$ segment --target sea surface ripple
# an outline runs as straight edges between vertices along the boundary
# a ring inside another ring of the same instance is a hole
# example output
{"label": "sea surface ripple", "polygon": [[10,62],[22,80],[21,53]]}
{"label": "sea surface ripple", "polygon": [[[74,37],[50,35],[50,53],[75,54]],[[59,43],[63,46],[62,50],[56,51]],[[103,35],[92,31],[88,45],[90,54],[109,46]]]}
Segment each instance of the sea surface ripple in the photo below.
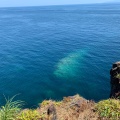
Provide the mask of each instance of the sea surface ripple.
{"label": "sea surface ripple", "polygon": [[64,96],[68,96],[73,95],[78,93],[82,96],[88,99],[92,99],[98,101],[109,97],[110,89],[110,78],[109,71],[111,67],[112,63],[120,60],[120,4],[96,4],[92,5],[80,5],[58,6],[34,7],[6,8],[0,8],[0,97],[0,106],[5,102],[3,94],[7,97],[10,97],[16,94],[21,94],[15,99],[20,99],[26,102],[26,107],[34,107],[44,99],[53,99],[60,100]]}

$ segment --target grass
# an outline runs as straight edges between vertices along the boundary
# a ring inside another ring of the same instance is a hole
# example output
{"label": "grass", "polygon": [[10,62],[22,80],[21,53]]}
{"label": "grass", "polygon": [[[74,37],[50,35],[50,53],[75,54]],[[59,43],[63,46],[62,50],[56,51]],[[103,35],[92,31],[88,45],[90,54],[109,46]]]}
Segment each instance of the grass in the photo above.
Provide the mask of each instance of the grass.
{"label": "grass", "polygon": [[20,112],[23,105],[23,102],[19,100],[15,101],[12,100],[16,97],[14,95],[13,97],[9,99],[10,98],[6,99],[5,97],[6,103],[6,104],[0,108],[0,120],[16,120],[16,117],[19,113]]}
{"label": "grass", "polygon": [[120,101],[115,99],[107,99],[109,100],[104,100],[99,102],[98,104],[97,102],[96,109],[97,111],[100,116],[100,117],[105,118],[109,120],[120,120]]}
{"label": "grass", "polygon": [[49,105],[50,101],[51,100],[44,100],[40,105],[40,106],[44,106]]}
{"label": "grass", "polygon": [[18,115],[17,120],[38,120],[43,116],[40,116],[37,110],[27,109],[28,110],[24,110]]}

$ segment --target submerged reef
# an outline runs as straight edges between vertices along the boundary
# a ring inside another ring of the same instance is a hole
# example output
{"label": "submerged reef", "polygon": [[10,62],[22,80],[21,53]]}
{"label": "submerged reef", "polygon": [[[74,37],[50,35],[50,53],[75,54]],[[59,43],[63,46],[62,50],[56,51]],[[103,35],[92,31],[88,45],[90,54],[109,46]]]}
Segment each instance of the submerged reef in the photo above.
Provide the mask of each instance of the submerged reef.
{"label": "submerged reef", "polygon": [[87,54],[87,50],[78,50],[78,51],[68,54],[67,56],[63,58],[57,63],[56,68],[54,72],[54,75],[59,78],[70,79],[68,78],[73,78],[78,75],[78,72],[80,72],[80,68],[82,64],[82,60],[83,60],[85,55]]}

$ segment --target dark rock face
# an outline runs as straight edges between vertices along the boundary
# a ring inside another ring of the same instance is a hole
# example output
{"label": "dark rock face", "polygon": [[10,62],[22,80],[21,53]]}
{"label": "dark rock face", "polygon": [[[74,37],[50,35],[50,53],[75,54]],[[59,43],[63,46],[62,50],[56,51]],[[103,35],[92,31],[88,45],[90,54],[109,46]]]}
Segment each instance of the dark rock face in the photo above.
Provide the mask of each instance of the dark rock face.
{"label": "dark rock face", "polygon": [[115,62],[117,63],[114,63],[111,70],[110,69],[111,81],[111,89],[110,98],[120,98],[120,62]]}
{"label": "dark rock face", "polygon": [[57,118],[56,109],[54,105],[53,104],[49,106],[47,111],[48,119],[49,120],[57,120]]}

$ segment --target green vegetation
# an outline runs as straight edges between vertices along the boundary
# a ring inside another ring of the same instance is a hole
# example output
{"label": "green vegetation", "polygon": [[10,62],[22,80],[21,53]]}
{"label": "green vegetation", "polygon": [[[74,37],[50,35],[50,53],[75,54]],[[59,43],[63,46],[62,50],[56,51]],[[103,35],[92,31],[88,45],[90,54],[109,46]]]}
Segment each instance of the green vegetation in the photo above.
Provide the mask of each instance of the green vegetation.
{"label": "green vegetation", "polygon": [[57,106],[59,106],[63,103],[60,101],[56,101],[55,104]]}
{"label": "green vegetation", "polygon": [[117,73],[116,78],[120,79],[120,74],[118,74]]}
{"label": "green vegetation", "polygon": [[[71,97],[66,97],[61,101],[44,100],[40,105],[40,108],[34,109],[21,109],[23,105],[23,102],[19,100],[15,101],[12,100],[16,97],[14,96],[10,99],[6,99],[5,97],[6,103],[6,104],[0,108],[0,120],[45,120],[49,118],[49,120],[51,120],[54,118],[54,114],[52,114],[52,113],[57,112],[57,114],[56,115],[59,120],[67,119],[65,120],[76,120],[80,118],[82,120],[91,120],[94,118],[94,120],[104,120],[102,119],[109,120],[120,120],[120,100],[112,99],[104,100],[97,103],[91,102],[93,101],[88,101],[78,95]],[[49,107],[50,112],[51,110],[51,114],[46,113]],[[54,110],[51,106],[52,105],[54,105],[55,109],[55,112]]]}
{"label": "green vegetation", "polygon": [[49,100],[45,100],[39,105],[41,106],[45,106],[49,104],[51,102]]}
{"label": "green vegetation", "polygon": [[105,118],[111,120],[120,120],[120,101],[119,100],[111,99],[107,99],[109,100],[105,100],[98,102],[100,103],[97,103],[96,107],[97,111],[100,116],[100,117]]}
{"label": "green vegetation", "polygon": [[20,111],[23,104],[23,102],[18,100],[17,101],[13,101],[13,99],[16,97],[14,96],[10,99],[8,98],[7,100],[5,97],[6,103],[6,104],[0,108],[0,120],[15,120],[16,117]]}
{"label": "green vegetation", "polygon": [[39,120],[41,117],[38,112],[39,111],[35,110],[27,109],[29,110],[25,110],[20,113],[17,118],[17,120]]}

